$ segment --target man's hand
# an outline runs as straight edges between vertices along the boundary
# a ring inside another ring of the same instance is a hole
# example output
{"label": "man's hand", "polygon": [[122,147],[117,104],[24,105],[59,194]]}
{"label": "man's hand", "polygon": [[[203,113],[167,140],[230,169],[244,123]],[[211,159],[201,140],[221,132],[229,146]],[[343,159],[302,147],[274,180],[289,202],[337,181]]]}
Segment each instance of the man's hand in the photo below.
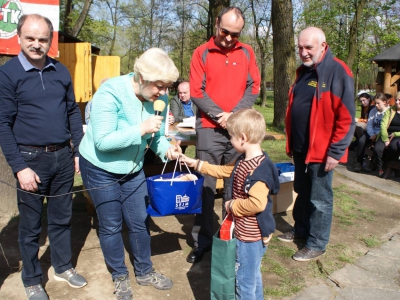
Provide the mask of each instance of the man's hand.
{"label": "man's hand", "polygon": [[171,125],[175,123],[175,119],[173,115],[171,113],[168,117],[168,121],[169,125]]}
{"label": "man's hand", "polygon": [[217,113],[216,117],[219,118],[217,122],[218,122],[218,123],[222,128],[226,129],[226,123],[228,119],[232,113],[233,112],[223,112],[218,114]]}
{"label": "man's hand", "polygon": [[324,171],[328,172],[332,170],[337,166],[339,161],[335,159],[332,157],[328,156],[327,159],[325,167]]}
{"label": "man's hand", "polygon": [[22,189],[27,191],[34,192],[38,190],[38,188],[37,183],[41,183],[39,176],[31,169],[29,167],[17,172],[17,178],[19,182]]}
{"label": "man's hand", "polygon": [[289,158],[293,158],[293,151],[289,151],[291,152],[286,153]]}
{"label": "man's hand", "polygon": [[80,174],[81,172],[80,173],[79,161],[79,157],[74,157],[74,162],[75,172],[76,174]]}

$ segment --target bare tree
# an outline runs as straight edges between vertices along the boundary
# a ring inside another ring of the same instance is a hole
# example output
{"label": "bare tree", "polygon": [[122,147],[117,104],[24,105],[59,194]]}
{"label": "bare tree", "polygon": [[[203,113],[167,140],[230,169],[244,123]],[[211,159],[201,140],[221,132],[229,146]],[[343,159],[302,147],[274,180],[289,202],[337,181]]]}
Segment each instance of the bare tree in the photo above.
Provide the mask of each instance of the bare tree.
{"label": "bare tree", "polygon": [[218,15],[223,8],[231,6],[230,5],[230,0],[209,0],[208,20],[207,29],[207,39],[209,39],[214,35],[215,31],[214,32],[215,27],[214,26]]}
{"label": "bare tree", "polygon": [[73,5],[72,0],[66,0],[65,4],[64,25],[64,31],[74,37],[77,37],[83,26],[86,18],[89,12],[91,4],[92,4],[92,0],[84,0],[83,2],[83,6],[78,18],[75,23],[76,24],[72,24],[72,19],[71,15],[73,7]]}
{"label": "bare tree", "polygon": [[289,89],[295,78],[295,51],[293,25],[293,9],[291,0],[272,0],[272,7],[271,14],[273,33],[273,47],[274,69],[274,116],[273,125],[280,125],[284,123],[286,110],[288,99],[287,97]]}
{"label": "bare tree", "polygon": [[[256,6],[260,1],[250,0],[250,5],[253,18],[254,25],[254,29],[256,41],[259,49],[260,67],[261,78],[260,95],[261,101],[260,106],[265,107],[267,98],[266,89],[266,66],[269,54],[267,47],[270,42],[271,32],[271,20],[267,17],[268,11],[265,6]],[[262,15],[258,16],[257,17],[257,13]],[[265,8],[260,10],[260,7]]]}

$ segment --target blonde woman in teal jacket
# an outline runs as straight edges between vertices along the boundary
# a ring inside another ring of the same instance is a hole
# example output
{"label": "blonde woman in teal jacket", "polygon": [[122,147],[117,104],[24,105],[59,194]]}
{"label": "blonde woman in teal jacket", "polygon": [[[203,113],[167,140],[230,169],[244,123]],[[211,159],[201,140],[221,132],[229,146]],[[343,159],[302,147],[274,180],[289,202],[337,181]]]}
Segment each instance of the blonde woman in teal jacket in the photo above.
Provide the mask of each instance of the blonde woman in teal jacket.
{"label": "blonde woman in teal jacket", "polygon": [[381,122],[381,130],[377,137],[377,140],[374,147],[374,150],[376,154],[378,167],[379,177],[383,177],[384,171],[384,167],[383,169],[384,162],[392,160],[397,160],[399,156],[399,151],[398,144],[400,141],[400,92],[397,92],[395,99],[395,105],[386,110]]}
{"label": "blonde woman in teal jacket", "polygon": [[158,99],[168,102],[166,93],[168,88],[179,76],[178,70],[167,54],[162,49],[152,48],[143,53],[135,62],[134,73],[112,78],[103,83],[93,97],[90,119],[86,133],[80,145],[80,166],[83,182],[95,206],[99,222],[99,238],[105,261],[111,271],[115,289],[114,293],[117,299],[133,299],[128,270],[125,264],[123,239],[121,233],[123,222],[127,225],[131,250],[134,258],[134,270],[137,283],[141,285],[151,285],[158,289],[171,289],[172,281],[154,270],[151,260],[150,237],[148,224],[149,218],[146,212],[147,187],[143,170],[143,157],[147,146],[163,159],[175,159],[181,151],[179,145],[173,147],[164,136],[165,119],[165,109],[161,116],[154,115],[153,102]]}

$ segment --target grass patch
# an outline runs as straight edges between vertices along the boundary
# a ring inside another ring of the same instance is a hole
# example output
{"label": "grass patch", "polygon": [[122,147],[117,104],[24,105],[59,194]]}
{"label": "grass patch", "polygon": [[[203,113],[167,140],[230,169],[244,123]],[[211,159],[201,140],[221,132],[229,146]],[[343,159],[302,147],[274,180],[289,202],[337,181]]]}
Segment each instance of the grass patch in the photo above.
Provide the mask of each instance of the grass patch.
{"label": "grass patch", "polygon": [[361,241],[364,242],[367,247],[370,248],[374,248],[379,246],[383,243],[375,236],[373,235],[370,235],[366,236],[360,236],[356,237]]}
{"label": "grass patch", "polygon": [[267,299],[278,298],[288,296],[299,292],[305,285],[304,277],[300,273],[299,269],[288,269],[281,264],[275,260],[268,257],[264,257],[262,271],[272,273],[277,276],[280,285],[276,286],[267,285],[264,288],[264,294]]}
{"label": "grass patch", "polygon": [[344,227],[354,225],[356,220],[364,219],[370,222],[374,220],[375,212],[372,210],[360,207],[359,202],[352,196],[358,196],[362,194],[358,191],[351,190],[344,184],[333,188],[334,196],[334,211],[333,216],[338,219],[339,224]]}
{"label": "grass patch", "polygon": [[271,251],[275,252],[273,253],[280,257],[289,259],[294,255],[296,251],[294,249],[287,246],[282,243],[278,238],[274,236],[271,241],[268,247],[269,252],[270,251]]}

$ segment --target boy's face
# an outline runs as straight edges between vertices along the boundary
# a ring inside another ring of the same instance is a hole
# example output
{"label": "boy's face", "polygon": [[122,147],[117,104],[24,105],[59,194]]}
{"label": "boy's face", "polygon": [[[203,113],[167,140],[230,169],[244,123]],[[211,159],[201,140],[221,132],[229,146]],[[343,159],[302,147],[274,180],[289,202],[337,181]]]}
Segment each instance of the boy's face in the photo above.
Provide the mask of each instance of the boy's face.
{"label": "boy's face", "polygon": [[243,153],[245,152],[243,139],[241,137],[237,137],[231,136],[230,141],[232,145],[238,153]]}

